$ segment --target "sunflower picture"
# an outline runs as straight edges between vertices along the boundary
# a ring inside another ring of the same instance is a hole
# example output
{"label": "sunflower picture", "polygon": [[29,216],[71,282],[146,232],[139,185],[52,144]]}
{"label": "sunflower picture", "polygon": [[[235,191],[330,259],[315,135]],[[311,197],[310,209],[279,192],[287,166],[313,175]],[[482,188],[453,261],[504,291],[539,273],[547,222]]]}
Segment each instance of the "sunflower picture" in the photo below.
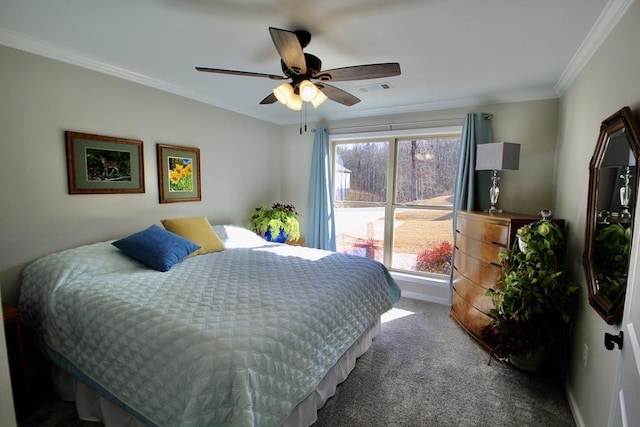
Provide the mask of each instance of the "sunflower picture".
{"label": "sunflower picture", "polygon": [[169,188],[169,192],[190,192],[194,190],[193,179],[193,168],[192,159],[188,158],[168,156],[168,168]]}
{"label": "sunflower picture", "polygon": [[157,144],[157,149],[159,196],[160,203],[167,203],[197,201],[201,201],[201,195],[200,150],[198,148],[161,144]]}

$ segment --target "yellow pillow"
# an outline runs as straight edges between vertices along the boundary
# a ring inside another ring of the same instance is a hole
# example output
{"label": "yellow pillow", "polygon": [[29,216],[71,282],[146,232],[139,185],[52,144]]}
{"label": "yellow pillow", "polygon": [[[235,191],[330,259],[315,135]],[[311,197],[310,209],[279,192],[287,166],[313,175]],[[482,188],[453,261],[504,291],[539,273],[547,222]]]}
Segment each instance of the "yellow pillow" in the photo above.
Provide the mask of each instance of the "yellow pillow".
{"label": "yellow pillow", "polygon": [[189,256],[191,256],[221,251],[225,249],[223,243],[213,229],[207,218],[203,217],[189,217],[183,218],[162,219],[161,222],[166,230],[170,231],[199,245],[200,249]]}

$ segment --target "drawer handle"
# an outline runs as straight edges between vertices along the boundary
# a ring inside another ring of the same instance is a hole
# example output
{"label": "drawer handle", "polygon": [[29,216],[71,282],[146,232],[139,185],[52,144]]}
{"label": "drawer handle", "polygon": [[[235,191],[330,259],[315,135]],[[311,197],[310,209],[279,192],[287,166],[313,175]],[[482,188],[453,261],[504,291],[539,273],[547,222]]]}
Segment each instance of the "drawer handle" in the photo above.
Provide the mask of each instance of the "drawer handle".
{"label": "drawer handle", "polygon": [[489,264],[497,267],[502,268],[502,265],[494,262],[492,262]]}

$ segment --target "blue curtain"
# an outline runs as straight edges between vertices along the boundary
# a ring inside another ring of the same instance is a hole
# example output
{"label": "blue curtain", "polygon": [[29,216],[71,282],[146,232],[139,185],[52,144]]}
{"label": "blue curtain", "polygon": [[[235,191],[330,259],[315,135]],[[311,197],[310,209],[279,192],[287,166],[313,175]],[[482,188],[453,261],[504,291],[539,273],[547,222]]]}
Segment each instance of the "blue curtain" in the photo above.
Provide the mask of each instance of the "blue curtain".
{"label": "blue curtain", "polygon": [[336,250],[335,226],[333,203],[332,167],[327,127],[316,128],[312,156],[311,171],[307,209],[307,217],[305,237],[305,246],[334,251]]}
{"label": "blue curtain", "polygon": [[[492,142],[492,128],[489,114],[483,113],[467,113],[463,127],[460,144],[459,158],[457,168],[454,198],[453,235],[456,236],[456,211],[461,210],[485,210],[489,208],[489,190],[491,183],[491,171],[475,171],[476,157],[476,145]],[[453,267],[449,283],[453,284]],[[451,304],[451,286],[449,292],[449,301]],[[455,262],[452,258],[452,267]]]}
{"label": "blue curtain", "polygon": [[[476,157],[476,145],[492,142],[492,128],[490,118],[491,116],[485,113],[467,113],[464,124],[461,137],[454,198],[454,212],[460,210],[483,210],[489,208],[489,192],[491,171],[475,171]],[[481,189],[486,189],[485,194],[481,193]]]}

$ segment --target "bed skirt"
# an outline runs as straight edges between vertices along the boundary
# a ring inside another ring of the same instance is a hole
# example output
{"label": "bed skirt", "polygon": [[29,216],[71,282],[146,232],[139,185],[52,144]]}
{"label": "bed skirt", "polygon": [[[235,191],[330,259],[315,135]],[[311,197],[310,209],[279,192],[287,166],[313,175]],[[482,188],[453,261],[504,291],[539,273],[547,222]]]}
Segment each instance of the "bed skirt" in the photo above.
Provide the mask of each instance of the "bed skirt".
{"label": "bed skirt", "polygon": [[[75,402],[78,416],[81,420],[101,422],[107,427],[133,427],[146,426],[147,424],[120,406],[103,397],[89,386],[54,365],[52,379],[56,392],[61,399]],[[289,427],[306,427],[312,425],[317,419],[317,411],[324,406],[327,400],[335,394],[337,385],[344,381],[355,366],[357,358],[367,351],[380,330],[380,320],[366,330],[326,375],[315,390],[304,400],[296,406],[282,426]]]}

